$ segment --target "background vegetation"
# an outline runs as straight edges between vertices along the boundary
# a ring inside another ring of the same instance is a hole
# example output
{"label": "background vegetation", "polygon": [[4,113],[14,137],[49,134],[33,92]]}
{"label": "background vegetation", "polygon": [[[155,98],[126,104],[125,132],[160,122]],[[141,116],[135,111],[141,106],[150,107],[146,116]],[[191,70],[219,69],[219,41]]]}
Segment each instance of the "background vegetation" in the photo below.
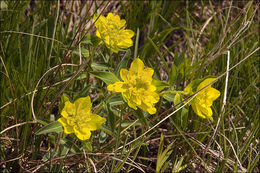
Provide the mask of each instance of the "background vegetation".
{"label": "background vegetation", "polygon": [[[120,1],[35,1],[1,1],[0,12],[0,116],[0,172],[36,172],[47,171],[56,172],[65,171],[76,172],[80,171],[117,172],[137,171],[142,172],[192,172],[196,171],[211,172],[259,172],[259,78],[259,4],[255,1],[155,1],[142,1],[136,0]],[[165,95],[156,105],[158,112],[154,115],[148,115],[143,112],[133,112],[121,99],[119,95],[112,94],[106,90],[106,84],[101,80],[94,77],[95,71],[109,71],[118,75],[120,68],[129,66],[133,59],[138,56],[155,71],[154,78],[166,82],[173,90],[183,90],[192,80],[212,76],[220,77],[213,87],[221,91],[221,97],[213,103],[213,122],[198,117],[191,108],[184,107],[162,122],[156,124],[185,103],[180,99],[175,99],[173,94]],[[92,102],[93,111],[106,118],[107,122],[100,130],[93,133],[90,141],[82,142],[61,132],[59,128],[43,131],[42,127],[59,119],[63,101],[63,92],[73,100],[79,97],[90,95]],[[95,13],[105,15],[109,12],[120,15],[127,22],[127,27],[135,32],[134,46],[125,52],[113,54],[102,44],[98,44],[95,36],[95,29],[92,18]],[[230,67],[228,83],[225,83],[228,63]],[[227,51],[230,51],[230,62],[227,61]],[[227,89],[226,99],[224,99],[225,86]]]}

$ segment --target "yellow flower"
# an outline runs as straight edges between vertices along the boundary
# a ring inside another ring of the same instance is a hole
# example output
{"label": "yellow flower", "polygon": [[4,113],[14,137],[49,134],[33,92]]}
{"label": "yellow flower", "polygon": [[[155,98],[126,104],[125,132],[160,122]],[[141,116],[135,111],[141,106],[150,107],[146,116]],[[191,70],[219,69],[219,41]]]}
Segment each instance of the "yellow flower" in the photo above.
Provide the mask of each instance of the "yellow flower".
{"label": "yellow flower", "polygon": [[[195,98],[191,101],[191,105],[193,109],[196,114],[203,118],[209,118],[212,122],[213,120],[212,116],[213,114],[211,107],[213,103],[213,101],[217,99],[220,95],[220,92],[216,89],[211,87],[211,85],[209,85],[209,86],[200,91]],[[209,78],[207,79],[206,79],[198,85],[197,90],[197,91],[201,89],[216,79],[214,78]]]}
{"label": "yellow flower", "polygon": [[69,102],[71,101],[66,101],[64,107],[61,112],[62,117],[57,120],[62,124],[64,128],[64,132],[67,134],[74,133],[81,140],[85,140],[89,139],[91,135],[91,131],[97,130],[106,120],[106,119],[96,114],[91,114],[91,103],[89,95],[88,97],[85,97],[77,99],[74,103]]}
{"label": "yellow flower", "polygon": [[123,82],[117,82],[113,84],[108,85],[107,89],[110,91],[119,92],[121,92],[123,96],[127,101],[129,106],[136,110],[138,106],[139,108],[143,110],[152,114],[156,113],[156,109],[153,104],[158,102],[159,100],[159,95],[155,92],[156,88],[152,83],[152,78],[154,71],[152,68],[144,68],[144,63],[138,58],[131,63],[130,70],[125,69],[121,69],[120,71],[120,75]]}
{"label": "yellow flower", "polygon": [[96,36],[104,40],[105,43],[107,47],[111,49],[113,52],[118,53],[118,48],[125,49],[130,48],[133,44],[133,42],[131,38],[134,36],[134,32],[132,30],[126,29],[125,30],[125,25],[126,21],[122,19],[121,21],[119,15],[115,15],[115,17],[112,13],[108,13],[107,17],[105,17],[101,15],[96,22],[95,25],[97,29],[96,34]]}

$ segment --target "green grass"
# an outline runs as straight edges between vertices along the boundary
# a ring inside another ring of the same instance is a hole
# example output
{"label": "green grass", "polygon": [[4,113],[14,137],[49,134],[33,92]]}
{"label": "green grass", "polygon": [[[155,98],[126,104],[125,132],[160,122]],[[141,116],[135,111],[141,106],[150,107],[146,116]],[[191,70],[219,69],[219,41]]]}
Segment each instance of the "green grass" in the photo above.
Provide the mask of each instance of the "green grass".
{"label": "green grass", "polygon": [[[92,172],[96,171],[105,172],[196,172],[259,172],[259,86],[259,4],[255,1],[226,1],[222,2],[210,1],[134,1],[104,1],[100,3],[93,1],[74,1],[61,3],[57,1],[39,1],[35,4],[25,1],[0,1],[0,85],[1,89],[0,96],[0,172],[66,172]],[[213,122],[198,117],[189,106],[181,107],[187,102],[175,99],[173,94],[162,97],[156,105],[158,111],[154,116],[141,111],[133,111],[122,99],[119,94],[113,94],[107,91],[105,82],[96,77],[94,72],[107,71],[114,73],[118,77],[121,68],[128,68],[133,59],[138,56],[145,62],[145,65],[155,69],[154,79],[165,81],[170,87],[163,90],[182,91],[192,80],[213,76],[218,78],[213,87],[220,91],[221,95],[213,104]],[[71,135],[66,135],[62,131],[37,133],[44,126],[57,120],[64,103],[62,93],[73,99],[90,95],[92,103],[92,111],[106,118],[107,121],[100,130],[93,132],[90,140],[82,142]],[[96,13],[104,15],[111,12],[126,20],[127,28],[135,31],[134,46],[125,52],[113,53],[102,44],[97,44],[95,34],[92,17]],[[227,57],[228,50],[230,55],[228,84],[226,83]],[[225,86],[227,87],[226,103],[223,107]]]}

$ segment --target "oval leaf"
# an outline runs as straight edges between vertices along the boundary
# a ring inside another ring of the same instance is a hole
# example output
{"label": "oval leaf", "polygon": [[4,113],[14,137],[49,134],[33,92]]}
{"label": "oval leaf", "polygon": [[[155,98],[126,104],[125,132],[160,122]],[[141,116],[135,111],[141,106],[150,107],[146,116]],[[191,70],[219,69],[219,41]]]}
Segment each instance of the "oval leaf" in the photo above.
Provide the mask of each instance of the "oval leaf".
{"label": "oval leaf", "polygon": [[165,93],[167,94],[163,94],[163,98],[167,100],[168,101],[173,102],[176,94],[174,93]]}
{"label": "oval leaf", "polygon": [[57,121],[55,121],[43,127],[36,132],[36,135],[39,135],[47,133],[54,132],[58,133],[63,131],[62,125]]}
{"label": "oval leaf", "polygon": [[163,90],[164,88],[169,87],[169,84],[165,82],[159,80],[153,79],[152,82],[153,85],[156,86],[156,91],[159,92]]}
{"label": "oval leaf", "polygon": [[[85,49],[86,48],[81,48],[81,55],[85,58],[89,57],[90,54],[89,50]],[[79,56],[80,56],[80,52],[78,48],[77,51],[76,49],[73,53]]]}
{"label": "oval leaf", "polygon": [[105,63],[97,63],[93,62],[91,65],[92,68],[96,70],[109,70],[110,67],[109,64]]}
{"label": "oval leaf", "polygon": [[91,74],[105,82],[107,85],[112,84],[114,84],[116,82],[121,81],[115,76],[116,75],[110,72],[100,71],[98,72],[90,72],[90,74]]}

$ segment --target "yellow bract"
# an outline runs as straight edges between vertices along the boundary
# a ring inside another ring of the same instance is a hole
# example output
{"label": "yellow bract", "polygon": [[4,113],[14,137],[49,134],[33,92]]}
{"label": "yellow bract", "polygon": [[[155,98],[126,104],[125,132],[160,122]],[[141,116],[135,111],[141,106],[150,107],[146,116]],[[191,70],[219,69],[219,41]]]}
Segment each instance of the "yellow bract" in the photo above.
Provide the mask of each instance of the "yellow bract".
{"label": "yellow bract", "polygon": [[153,104],[158,102],[159,100],[159,95],[155,92],[156,88],[152,83],[152,78],[154,71],[152,68],[144,68],[144,63],[138,58],[131,63],[130,70],[125,69],[121,69],[120,71],[120,75],[123,82],[117,82],[113,84],[108,85],[107,89],[110,91],[119,92],[123,93],[122,94],[124,98],[125,97],[130,107],[136,110],[137,108],[138,107],[145,111],[151,113],[149,114],[153,114],[156,113],[156,109]]}
{"label": "yellow bract", "polygon": [[100,116],[95,114],[91,114],[91,103],[89,95],[88,97],[85,97],[77,99],[74,103],[69,102],[71,101],[66,101],[64,107],[61,112],[62,117],[57,120],[62,124],[64,128],[64,132],[67,134],[74,133],[81,140],[85,140],[89,139],[91,135],[91,131],[97,130],[106,120],[106,119]]}
{"label": "yellow bract", "polygon": [[[200,91],[195,98],[191,101],[191,105],[193,109],[196,114],[203,118],[209,118],[212,122],[213,120],[212,116],[213,114],[211,107],[213,103],[213,101],[217,99],[220,95],[220,92],[216,89],[211,87],[211,85],[209,85],[209,86]],[[198,85],[197,90],[197,91],[201,89],[216,79],[214,78],[209,78],[207,79],[206,79]]]}
{"label": "yellow bract", "polygon": [[101,15],[96,22],[95,25],[97,29],[96,34],[96,36],[104,40],[105,43],[107,47],[111,49],[113,52],[118,53],[118,48],[125,49],[130,48],[133,44],[133,42],[131,38],[134,36],[134,32],[132,31],[133,30],[125,29],[125,25],[126,21],[122,19],[121,21],[119,15],[115,15],[115,17],[112,13],[108,13],[107,17],[105,17]]}

